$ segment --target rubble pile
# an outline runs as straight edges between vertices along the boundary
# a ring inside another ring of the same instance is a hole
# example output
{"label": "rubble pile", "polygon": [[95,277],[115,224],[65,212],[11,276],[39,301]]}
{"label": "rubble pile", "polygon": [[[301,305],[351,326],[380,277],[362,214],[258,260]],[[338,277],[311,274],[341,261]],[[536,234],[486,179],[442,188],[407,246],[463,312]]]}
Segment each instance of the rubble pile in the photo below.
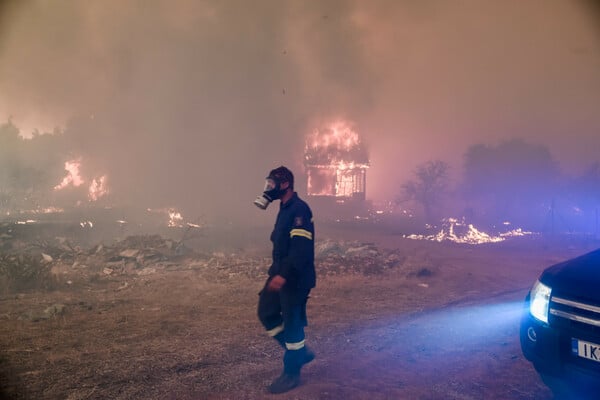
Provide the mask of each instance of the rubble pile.
{"label": "rubble pile", "polygon": [[52,257],[46,254],[40,253],[16,253],[12,252],[8,253],[0,252],[0,291],[5,291],[9,288],[18,291],[33,289],[50,289],[55,286],[55,281],[51,273],[50,262],[52,261]]}
{"label": "rubble pile", "polygon": [[6,227],[2,226],[0,237],[0,293],[9,290],[19,291],[33,289],[51,289],[56,286],[56,280],[51,271],[52,264],[60,254],[72,253],[72,248],[59,246],[57,241],[55,245],[39,238],[28,241],[14,237]]}
{"label": "rubble pile", "polygon": [[366,275],[378,274],[403,264],[405,257],[396,251],[382,250],[378,249],[373,243],[365,243],[354,241],[349,242],[329,240],[329,239],[317,243],[315,247],[315,256],[317,263],[318,272],[323,275],[332,275],[354,273]]}
{"label": "rubble pile", "polygon": [[[108,244],[99,244],[85,250],[64,237],[56,237],[50,240],[36,240],[29,243],[14,239],[0,239],[0,287],[1,291],[41,288],[51,289],[57,285],[115,280],[126,281],[127,276],[146,276],[172,270],[194,270],[206,281],[224,282],[236,277],[245,277],[258,280],[265,279],[271,258],[241,253],[226,254],[221,252],[200,253],[186,247],[183,242],[164,238],[159,235],[136,235]],[[315,254],[318,274],[322,277],[344,274],[373,275],[403,265],[406,257],[395,251],[381,250],[371,243],[337,241],[326,239],[316,243]]]}
{"label": "rubble pile", "polygon": [[128,276],[146,276],[173,270],[195,270],[208,281],[225,281],[235,276],[245,276],[253,278],[264,276],[269,263],[264,258],[218,252],[208,253],[201,253],[187,247],[183,242],[164,238],[159,235],[136,235],[108,244],[102,243],[87,249],[74,244],[65,237],[56,237],[51,240],[36,240],[28,242],[8,237],[0,240],[0,288],[0,292],[40,288],[50,288],[62,283],[68,285],[113,280],[126,280]]}
{"label": "rubble pile", "polygon": [[180,268],[189,262],[190,258],[202,258],[204,255],[196,254],[182,243],[171,239],[166,239],[158,235],[134,235],[110,244],[99,244],[87,250],[77,249],[73,257],[63,257],[59,259],[54,267],[54,272],[58,274],[64,274],[72,270],[85,271],[88,275],[99,274],[106,276],[125,274],[146,275],[154,273],[159,270],[174,269]]}

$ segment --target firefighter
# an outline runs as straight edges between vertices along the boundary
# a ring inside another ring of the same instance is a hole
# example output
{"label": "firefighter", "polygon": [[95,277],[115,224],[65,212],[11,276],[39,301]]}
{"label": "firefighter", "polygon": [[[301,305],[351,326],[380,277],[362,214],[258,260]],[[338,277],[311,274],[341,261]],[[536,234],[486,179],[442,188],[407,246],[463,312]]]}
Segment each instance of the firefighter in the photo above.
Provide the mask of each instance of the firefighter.
{"label": "firefighter", "polygon": [[271,383],[268,389],[271,393],[281,393],[289,391],[300,384],[300,372],[302,367],[313,360],[316,355],[306,346],[304,329],[307,324],[306,306],[310,291],[315,287],[316,281],[314,262],[314,232],[312,212],[307,203],[300,199],[294,189],[294,179],[292,171],[282,166],[271,171],[266,179],[265,192],[254,202],[259,208],[266,209],[269,203],[275,200],[280,200],[280,206],[273,231],[270,238],[273,244],[272,261],[264,288],[260,291],[257,311],[259,319],[269,335],[275,339],[285,350],[283,361],[283,373]]}

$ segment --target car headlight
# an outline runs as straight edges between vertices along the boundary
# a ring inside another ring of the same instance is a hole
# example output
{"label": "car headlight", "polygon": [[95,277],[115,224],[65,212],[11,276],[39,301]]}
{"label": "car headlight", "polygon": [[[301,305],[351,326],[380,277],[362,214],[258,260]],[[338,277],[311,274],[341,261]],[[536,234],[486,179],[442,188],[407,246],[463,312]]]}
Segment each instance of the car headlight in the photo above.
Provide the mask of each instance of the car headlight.
{"label": "car headlight", "polygon": [[548,324],[548,317],[549,303],[551,292],[551,288],[543,284],[538,280],[537,280],[533,286],[530,293],[530,312],[532,316],[541,321]]}

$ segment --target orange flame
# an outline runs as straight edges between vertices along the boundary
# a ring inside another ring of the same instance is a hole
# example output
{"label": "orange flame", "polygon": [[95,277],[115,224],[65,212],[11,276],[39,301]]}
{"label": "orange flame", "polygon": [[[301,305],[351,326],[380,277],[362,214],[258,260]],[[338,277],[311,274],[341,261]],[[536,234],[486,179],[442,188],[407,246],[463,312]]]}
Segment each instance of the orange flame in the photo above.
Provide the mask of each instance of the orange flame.
{"label": "orange flame", "polygon": [[81,165],[81,160],[72,160],[66,162],[64,167],[67,174],[59,184],[54,187],[54,190],[59,190],[63,189],[71,184],[76,187],[81,185],[85,182],[80,175],[79,169]]}
{"label": "orange flame", "polygon": [[361,193],[364,197],[365,185],[365,170],[369,167],[367,153],[358,134],[349,123],[342,121],[335,121],[325,128],[316,130],[307,136],[305,151],[305,164],[308,170],[308,195],[322,196],[351,197]]}
{"label": "orange flame", "polygon": [[[75,159],[65,162],[65,171],[67,171],[67,175],[63,179],[60,184],[54,186],[54,190],[61,190],[71,185],[77,188],[86,182],[80,174],[81,160],[79,159]],[[88,199],[91,201],[96,201],[103,196],[107,195],[109,192],[107,184],[107,176],[104,175],[100,177],[92,180],[88,188]]]}
{"label": "orange flame", "polygon": [[307,163],[325,165],[340,164],[346,162],[355,162],[364,164],[368,164],[366,152],[361,142],[359,135],[353,129],[349,123],[342,121],[337,121],[332,123],[327,127],[323,129],[318,129],[308,136],[305,154]]}
{"label": "orange flame", "polygon": [[108,194],[109,192],[107,184],[107,177],[108,176],[104,175],[97,179],[93,179],[89,187],[88,192],[88,197],[90,201],[96,201],[100,198]]}
{"label": "orange flame", "polygon": [[504,241],[509,237],[515,237],[528,235],[532,235],[534,232],[524,231],[519,228],[494,236],[478,229],[473,224],[469,224],[464,221],[464,217],[460,222],[457,218],[448,218],[444,220],[444,225],[440,231],[436,234],[428,235],[416,235],[418,234],[405,235],[406,238],[418,240],[427,240],[440,242],[445,241],[476,245],[474,244],[496,243]]}

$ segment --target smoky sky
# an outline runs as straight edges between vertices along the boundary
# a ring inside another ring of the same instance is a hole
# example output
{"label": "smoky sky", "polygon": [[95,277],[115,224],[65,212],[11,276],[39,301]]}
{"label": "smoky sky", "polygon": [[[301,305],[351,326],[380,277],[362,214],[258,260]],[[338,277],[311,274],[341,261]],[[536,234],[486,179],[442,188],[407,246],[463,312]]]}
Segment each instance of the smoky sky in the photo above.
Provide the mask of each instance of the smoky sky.
{"label": "smoky sky", "polygon": [[563,169],[575,173],[597,159],[600,142],[600,23],[597,9],[589,2],[559,0],[345,1],[203,1],[113,0],[81,1],[4,1],[0,7],[0,118],[11,118],[22,130],[63,127],[80,153],[85,170],[108,175],[113,194],[119,201],[150,206],[177,206],[191,215],[244,216],[251,219],[264,218],[252,204],[269,170],[283,164],[296,172],[298,193],[305,193],[302,160],[305,134],[340,117],[352,123],[368,147],[371,165],[367,177],[367,198],[375,200],[393,199],[403,179],[409,178],[416,165],[435,158],[449,162],[457,172],[467,146],[477,143],[494,144],[504,139],[523,138],[548,147]]}

